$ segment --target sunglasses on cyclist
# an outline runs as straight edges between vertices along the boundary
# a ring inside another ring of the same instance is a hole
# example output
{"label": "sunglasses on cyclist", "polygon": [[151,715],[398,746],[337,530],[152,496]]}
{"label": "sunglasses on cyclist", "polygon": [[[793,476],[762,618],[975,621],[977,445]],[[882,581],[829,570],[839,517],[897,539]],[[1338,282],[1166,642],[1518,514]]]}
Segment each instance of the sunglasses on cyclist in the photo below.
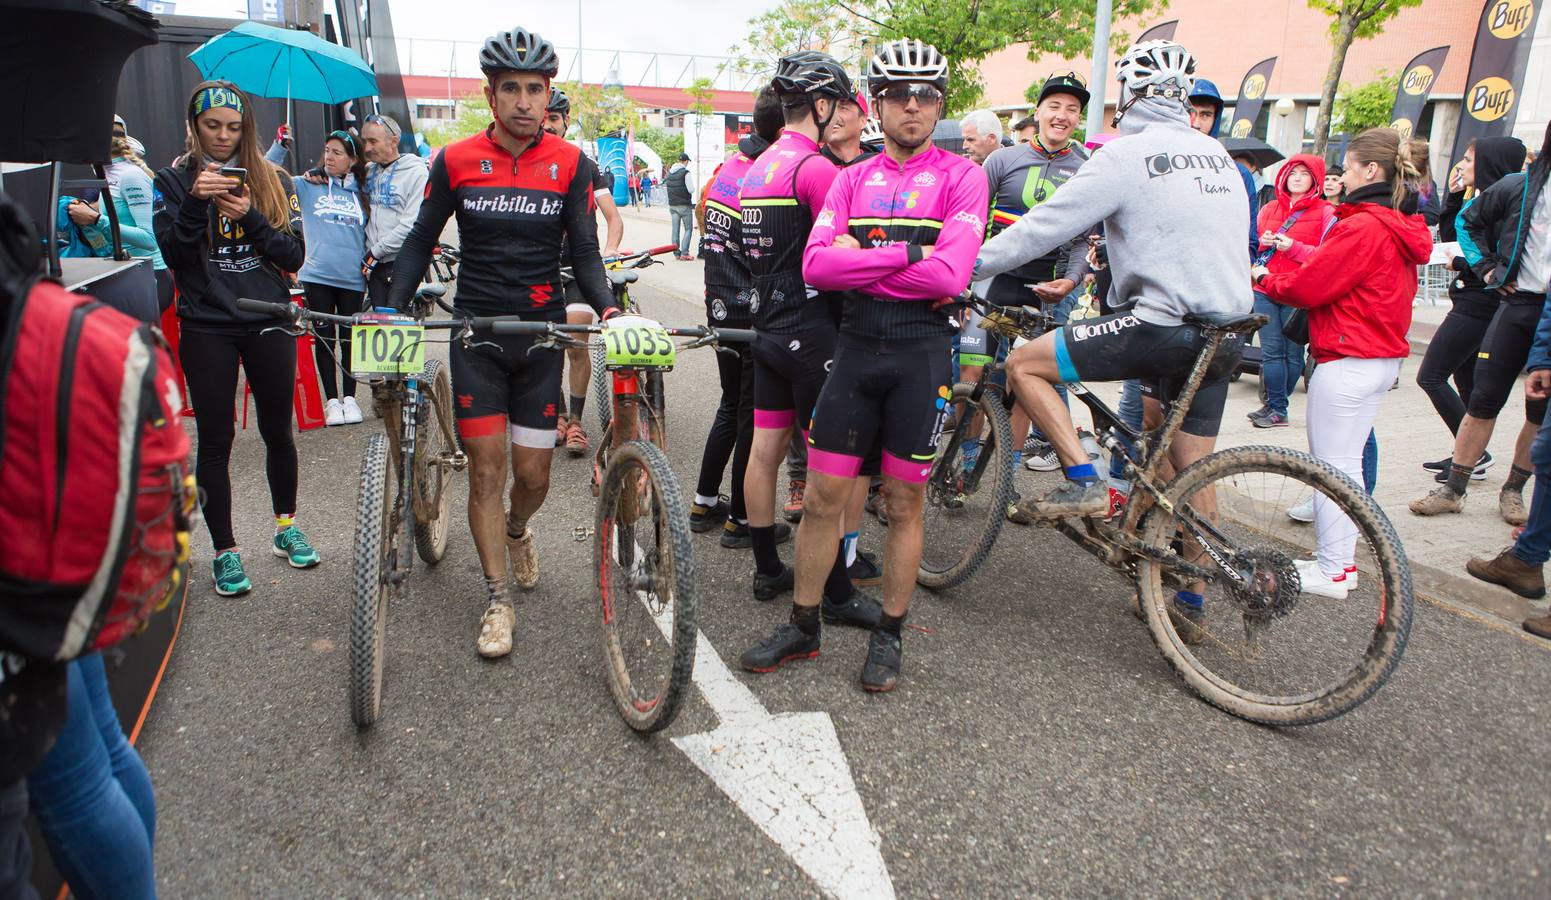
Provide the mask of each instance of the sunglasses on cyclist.
{"label": "sunglasses on cyclist", "polygon": [[889,85],[878,92],[877,97],[882,101],[902,106],[906,106],[913,97],[922,106],[942,101],[943,93],[930,83],[900,83]]}

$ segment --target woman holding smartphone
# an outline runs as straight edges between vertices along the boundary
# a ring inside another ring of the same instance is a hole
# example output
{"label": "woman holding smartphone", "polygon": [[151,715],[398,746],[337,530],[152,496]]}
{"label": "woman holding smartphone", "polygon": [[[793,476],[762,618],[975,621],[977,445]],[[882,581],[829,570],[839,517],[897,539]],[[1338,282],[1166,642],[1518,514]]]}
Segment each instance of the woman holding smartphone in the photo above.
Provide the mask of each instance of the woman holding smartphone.
{"label": "woman holding smartphone", "polygon": [[228,82],[208,81],[197,85],[186,107],[189,129],[188,150],[177,165],[160,170],[155,181],[165,204],[155,217],[156,237],[177,284],[181,360],[196,421],[198,453],[196,475],[203,499],[202,508],[216,554],[212,566],[216,592],[231,597],[251,591],[232,526],[229,461],[233,438],[238,366],[243,367],[255,404],[259,430],[266,447],[266,467],[275,520],[272,552],[298,569],[317,565],[320,558],[295,523],[298,465],[291,420],[296,358],[296,339],[280,331],[262,332],[275,324],[272,318],[237,309],[239,297],[284,304],[290,301],[289,274],[301,268],[305,257],[299,204],[288,176],[263,158],[250,99]]}
{"label": "woman holding smartphone", "polygon": [[[346,131],[333,131],[326,140],[320,164],[310,174],[323,176],[320,184],[298,175],[293,182],[300,204],[307,241],[306,260],[298,274],[310,310],[345,316],[360,312],[367,284],[360,261],[366,256],[365,228],[370,205],[365,191],[365,161],[356,138]],[[351,344],[348,328],[336,330],[333,325],[319,326],[314,341],[315,361],[325,396],[325,423],[330,426],[361,423],[364,417],[354,396],[356,384],[349,371]]]}

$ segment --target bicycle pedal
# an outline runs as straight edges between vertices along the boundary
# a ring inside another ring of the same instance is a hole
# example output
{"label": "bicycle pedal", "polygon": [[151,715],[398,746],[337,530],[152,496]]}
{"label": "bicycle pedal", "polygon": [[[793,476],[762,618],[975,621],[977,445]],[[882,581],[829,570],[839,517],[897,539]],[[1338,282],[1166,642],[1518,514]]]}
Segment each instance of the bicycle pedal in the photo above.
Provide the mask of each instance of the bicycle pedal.
{"label": "bicycle pedal", "polygon": [[587,541],[593,537],[595,533],[594,528],[586,526],[579,526],[573,528],[571,533],[574,541],[581,542]]}

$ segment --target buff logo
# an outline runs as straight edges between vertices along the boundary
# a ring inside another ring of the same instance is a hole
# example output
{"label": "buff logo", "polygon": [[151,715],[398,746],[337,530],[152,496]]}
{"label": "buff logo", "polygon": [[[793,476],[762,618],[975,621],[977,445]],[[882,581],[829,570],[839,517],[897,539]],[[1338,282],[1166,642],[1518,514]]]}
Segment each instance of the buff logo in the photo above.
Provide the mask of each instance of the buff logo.
{"label": "buff logo", "polygon": [[508,195],[463,197],[463,209],[468,212],[524,215],[553,216],[559,214],[564,200],[557,198],[537,201],[528,197]]}
{"label": "buff logo", "polygon": [[1502,118],[1514,106],[1515,94],[1513,86],[1507,81],[1499,77],[1491,76],[1478,81],[1468,92],[1468,112],[1472,117],[1484,122],[1491,122]]}
{"label": "buff logo", "polygon": [[1430,67],[1423,65],[1418,65],[1406,73],[1401,84],[1402,89],[1407,95],[1418,96],[1428,91],[1435,77],[1435,73]]}
{"label": "buff logo", "polygon": [[1233,169],[1235,164],[1229,156],[1212,154],[1174,154],[1160,153],[1146,158],[1144,162],[1150,179],[1173,173],[1196,169],[1205,169],[1214,174]]}
{"label": "buff logo", "polygon": [[955,214],[951,221],[963,223],[978,231],[984,229],[984,223],[982,219],[973,213],[962,211]]}
{"label": "buff logo", "polygon": [[1245,82],[1243,88],[1243,93],[1245,97],[1252,100],[1257,99],[1264,95],[1267,84],[1266,77],[1260,73],[1256,73],[1248,78]]}
{"label": "buff logo", "polygon": [[1506,41],[1517,37],[1528,29],[1534,15],[1534,0],[1500,0],[1492,5],[1488,20],[1488,27],[1493,36]]}
{"label": "buff logo", "polygon": [[1073,324],[1068,327],[1070,338],[1076,341],[1082,341],[1103,335],[1114,335],[1126,328],[1133,327],[1139,323],[1136,317],[1129,315],[1092,324]]}

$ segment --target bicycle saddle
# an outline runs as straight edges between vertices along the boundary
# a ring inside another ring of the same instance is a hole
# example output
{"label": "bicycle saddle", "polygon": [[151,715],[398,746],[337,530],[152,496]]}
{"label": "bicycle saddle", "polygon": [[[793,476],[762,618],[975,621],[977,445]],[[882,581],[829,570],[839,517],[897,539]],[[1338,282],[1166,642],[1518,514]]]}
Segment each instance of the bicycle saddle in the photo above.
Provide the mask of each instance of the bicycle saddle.
{"label": "bicycle saddle", "polygon": [[1204,314],[1188,313],[1181,319],[1184,323],[1224,332],[1242,334],[1252,332],[1266,324],[1268,317],[1260,314],[1208,313]]}
{"label": "bicycle saddle", "polygon": [[447,289],[445,285],[441,284],[423,284],[417,290],[417,295],[438,298],[445,296]]}
{"label": "bicycle saddle", "polygon": [[637,282],[639,275],[635,270],[608,270],[606,273],[611,283],[616,286],[621,286],[628,284]]}

